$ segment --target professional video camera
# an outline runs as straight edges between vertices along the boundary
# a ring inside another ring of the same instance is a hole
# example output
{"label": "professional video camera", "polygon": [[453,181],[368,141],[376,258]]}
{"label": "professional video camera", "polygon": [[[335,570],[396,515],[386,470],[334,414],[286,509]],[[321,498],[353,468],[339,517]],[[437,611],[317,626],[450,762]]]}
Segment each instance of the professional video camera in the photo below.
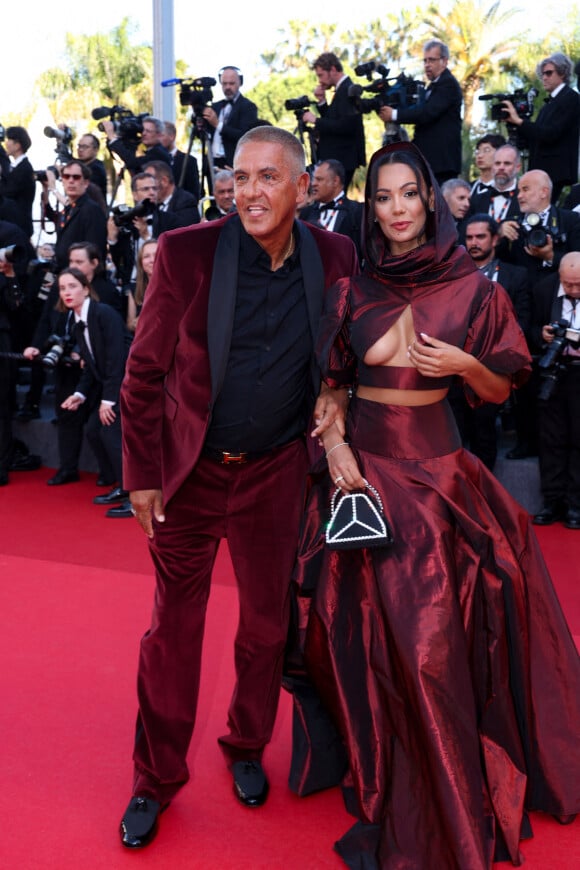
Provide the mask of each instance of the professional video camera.
{"label": "professional video camera", "polygon": [[580,348],[580,330],[570,328],[570,324],[566,320],[562,319],[548,324],[554,333],[554,339],[547,347],[546,351],[538,361],[541,381],[537,397],[542,400],[549,399],[565,367],[562,357],[564,351],[570,344],[576,349]]}
{"label": "professional video camera", "polygon": [[287,99],[284,104],[286,111],[294,111],[297,117],[301,117],[303,114],[313,103],[307,95],[304,95],[300,97]]}
{"label": "professional video camera", "polygon": [[47,339],[43,349],[43,354],[41,357],[42,364],[48,368],[56,368],[60,363],[69,365],[77,363],[70,355],[75,345],[75,340],[69,335],[60,336],[56,334],[52,334]]}
{"label": "professional video camera", "polygon": [[522,89],[517,90],[511,94],[500,93],[492,94],[486,94],[479,96],[479,100],[484,101],[494,101],[491,106],[490,113],[490,119],[498,122],[506,120],[506,109],[501,103],[506,100],[512,103],[518,116],[523,119],[531,117],[534,110],[534,99],[539,94],[535,88],[532,88],[526,92]]}
{"label": "professional video camera", "polygon": [[49,126],[45,126],[43,131],[45,136],[49,138],[54,138],[65,145],[69,145],[74,136],[73,131],[67,126],[62,129]]}
{"label": "professional video camera", "polygon": [[[410,105],[423,103],[425,89],[423,83],[414,79],[402,72],[398,76],[389,78],[390,69],[384,65],[370,60],[355,67],[355,75],[360,76],[365,76],[370,83],[367,87],[352,83],[347,94],[358,111],[364,114],[374,111],[378,112],[382,106],[386,105],[395,108],[404,108]],[[361,97],[364,91],[377,95],[369,98]],[[379,78],[373,78],[373,72],[379,73]]]}
{"label": "professional video camera", "polygon": [[[130,110],[118,105],[110,107],[102,106],[92,110],[91,114],[94,120],[102,121],[100,120],[107,117],[113,122],[115,133],[126,145],[136,148],[140,141],[143,129],[143,119],[148,116],[148,113],[142,113],[138,115],[134,115]],[[100,132],[105,132],[101,122],[97,126]]]}
{"label": "professional video camera", "polygon": [[134,218],[146,217],[154,212],[155,208],[155,202],[147,197],[146,199],[132,207],[122,204],[113,207],[112,211],[113,221],[117,227],[128,229],[131,228]]}
{"label": "professional video camera", "polygon": [[180,85],[179,101],[182,106],[191,106],[195,117],[201,117],[205,107],[211,104],[213,97],[212,89],[216,84],[216,79],[211,77],[181,79],[179,78],[169,79],[161,82],[162,87],[166,87]]}

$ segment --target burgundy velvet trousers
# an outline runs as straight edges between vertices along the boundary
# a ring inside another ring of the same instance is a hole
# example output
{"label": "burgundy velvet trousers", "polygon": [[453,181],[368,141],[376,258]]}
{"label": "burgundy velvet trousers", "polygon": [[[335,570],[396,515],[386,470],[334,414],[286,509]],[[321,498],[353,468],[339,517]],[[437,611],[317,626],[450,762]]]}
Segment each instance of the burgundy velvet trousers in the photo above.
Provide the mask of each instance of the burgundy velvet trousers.
{"label": "burgundy velvet trousers", "polygon": [[190,779],[186,758],[194,727],[199,689],[203,633],[212,572],[220,540],[227,538],[238,587],[240,612],[235,644],[236,682],[228,713],[228,734],[218,739],[228,763],[243,759],[259,759],[272,734],[280,692],[283,657],[288,632],[290,579],[297,548],[298,532],[303,504],[303,488],[308,465],[305,445],[300,440],[247,463],[223,465],[203,455],[188,479],[167,506],[165,523],[157,523],[150,547],[156,570],[156,588],[152,624],[141,642],[138,676],[139,709],[134,753],[135,773],[133,793],[166,802]]}

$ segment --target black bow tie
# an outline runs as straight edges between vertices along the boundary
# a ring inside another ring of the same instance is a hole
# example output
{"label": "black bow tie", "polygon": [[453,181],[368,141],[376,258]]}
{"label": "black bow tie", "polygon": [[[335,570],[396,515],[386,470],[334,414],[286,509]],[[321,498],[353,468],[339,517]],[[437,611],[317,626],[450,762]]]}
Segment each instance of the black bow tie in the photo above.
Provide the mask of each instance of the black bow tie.
{"label": "black bow tie", "polygon": [[507,199],[511,199],[513,197],[514,191],[513,189],[508,191],[500,191],[495,188],[490,186],[489,191],[490,191],[490,195],[492,199],[497,196],[501,196]]}
{"label": "black bow tie", "polygon": [[333,200],[329,202],[325,203],[319,203],[319,211],[331,210],[335,210],[341,203],[341,199]]}

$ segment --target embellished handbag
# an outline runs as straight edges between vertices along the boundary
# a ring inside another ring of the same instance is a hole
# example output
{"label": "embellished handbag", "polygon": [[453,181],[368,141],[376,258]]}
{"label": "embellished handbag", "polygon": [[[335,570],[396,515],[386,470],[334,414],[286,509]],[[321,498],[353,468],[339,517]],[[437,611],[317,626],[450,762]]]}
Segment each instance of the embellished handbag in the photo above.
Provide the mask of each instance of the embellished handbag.
{"label": "embellished handbag", "polygon": [[326,529],[326,545],[332,549],[351,549],[389,546],[393,541],[393,534],[384,516],[382,501],[376,489],[365,480],[365,491],[343,493],[338,487],[333,494],[331,501],[331,517]]}

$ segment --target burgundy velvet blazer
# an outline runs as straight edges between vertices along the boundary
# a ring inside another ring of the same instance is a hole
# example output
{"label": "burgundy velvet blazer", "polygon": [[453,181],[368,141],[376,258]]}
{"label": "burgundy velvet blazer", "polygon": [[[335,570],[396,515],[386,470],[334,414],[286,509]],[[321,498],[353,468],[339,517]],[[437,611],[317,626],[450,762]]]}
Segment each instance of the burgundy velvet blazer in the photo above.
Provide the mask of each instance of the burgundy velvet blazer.
{"label": "burgundy velvet blazer", "polygon": [[[202,449],[213,405],[223,381],[230,345],[235,303],[241,223],[237,214],[219,220],[164,233],[160,238],[155,267],[131,349],[121,393],[121,409],[123,433],[123,481],[127,490],[162,489],[164,505],[169,501],[195,467]],[[359,273],[355,247],[349,238],[297,222],[295,226],[300,238],[300,255],[313,345],[316,338],[325,290],[341,277]],[[313,356],[311,384],[313,398],[319,393],[320,373]]]}

